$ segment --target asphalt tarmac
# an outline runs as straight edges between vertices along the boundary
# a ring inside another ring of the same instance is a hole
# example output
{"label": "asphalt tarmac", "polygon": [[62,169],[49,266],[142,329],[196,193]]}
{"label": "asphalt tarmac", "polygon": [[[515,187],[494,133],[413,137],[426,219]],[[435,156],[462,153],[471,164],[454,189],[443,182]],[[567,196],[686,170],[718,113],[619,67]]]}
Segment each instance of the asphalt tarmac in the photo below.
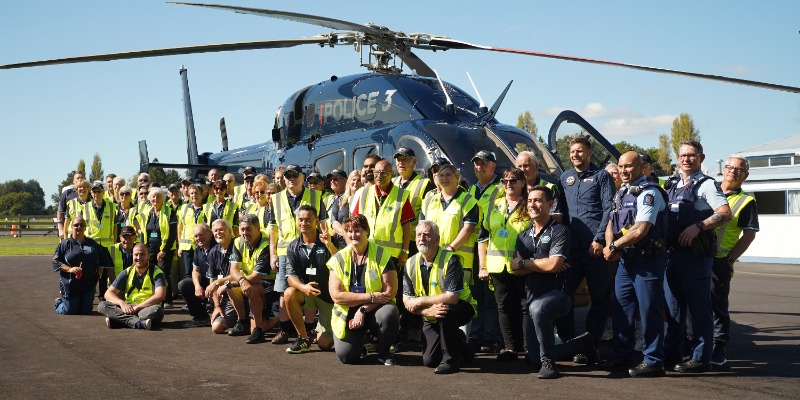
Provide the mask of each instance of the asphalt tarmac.
{"label": "asphalt tarmac", "polygon": [[554,381],[536,380],[535,371],[521,362],[497,363],[493,355],[480,355],[457,375],[440,376],[422,365],[419,345],[410,345],[397,354],[398,367],[379,366],[373,353],[360,365],[341,365],[333,353],[317,351],[296,355],[285,354],[286,345],[245,345],[245,338],[211,334],[210,328],[181,328],[191,318],[178,307],[168,310],[160,331],[108,330],[101,315],[61,316],[54,314],[53,303],[58,287],[49,257],[38,256],[20,257],[0,257],[0,353],[0,399],[144,399],[257,398],[261,399],[396,398],[412,399],[445,398],[516,398],[619,399],[634,398],[661,399],[800,398],[800,266],[746,263],[737,266],[731,294],[732,342],[728,349],[728,364],[707,374],[668,374],[666,378],[636,379],[569,363],[559,363],[563,377]]}

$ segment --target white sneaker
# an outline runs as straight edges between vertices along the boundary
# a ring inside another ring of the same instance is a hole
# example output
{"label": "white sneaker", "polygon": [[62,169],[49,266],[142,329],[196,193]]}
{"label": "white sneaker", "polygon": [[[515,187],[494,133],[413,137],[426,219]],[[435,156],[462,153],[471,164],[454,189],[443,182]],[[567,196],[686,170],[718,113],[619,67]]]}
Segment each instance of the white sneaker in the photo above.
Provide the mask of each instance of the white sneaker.
{"label": "white sneaker", "polygon": [[152,319],[145,319],[144,321],[143,319],[144,325],[146,330],[152,330],[153,323]]}
{"label": "white sneaker", "polygon": [[111,321],[109,317],[106,317],[105,320],[106,325],[108,329],[111,329]]}

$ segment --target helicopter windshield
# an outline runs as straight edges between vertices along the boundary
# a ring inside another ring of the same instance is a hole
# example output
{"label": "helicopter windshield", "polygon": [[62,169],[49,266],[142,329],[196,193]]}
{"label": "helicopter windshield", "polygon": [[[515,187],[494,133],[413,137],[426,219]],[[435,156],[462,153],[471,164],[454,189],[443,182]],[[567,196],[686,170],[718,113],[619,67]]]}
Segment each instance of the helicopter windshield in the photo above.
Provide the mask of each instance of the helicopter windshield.
{"label": "helicopter windshield", "polygon": [[[449,120],[454,117],[447,113],[445,108],[447,99],[438,81],[434,79],[414,78],[413,81],[419,84],[413,85],[404,85],[403,88],[409,100],[413,102],[415,108],[427,118],[435,120]],[[443,82],[449,96],[455,107],[455,117],[460,120],[469,121],[481,114],[479,104],[470,96],[460,89],[445,82]]]}

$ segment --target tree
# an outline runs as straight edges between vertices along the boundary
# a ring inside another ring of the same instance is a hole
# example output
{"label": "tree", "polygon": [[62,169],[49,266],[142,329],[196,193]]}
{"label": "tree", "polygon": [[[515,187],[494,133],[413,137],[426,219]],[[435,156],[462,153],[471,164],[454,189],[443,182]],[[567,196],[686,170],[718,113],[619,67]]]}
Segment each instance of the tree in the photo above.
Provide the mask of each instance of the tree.
{"label": "tree", "polygon": [[85,175],[85,162],[82,158],[79,162],[76,170],[68,172],[67,176],[59,185],[55,194],[51,195],[51,199],[54,204],[58,204],[63,188],[69,186],[73,185],[73,178],[76,171],[82,171]]}
{"label": "tree", "polygon": [[661,164],[658,158],[659,149],[654,147],[648,148],[644,148],[640,146],[623,141],[622,141],[614,145],[622,154],[629,151],[634,151],[640,154],[646,154],[650,156],[651,160],[653,160],[654,172],[657,176],[669,175],[670,165],[667,163],[665,168],[663,164]]}
{"label": "tree", "polygon": [[566,169],[572,168],[572,164],[569,155],[569,144],[572,139],[580,136],[587,137],[592,146],[592,153],[591,162],[598,167],[602,168],[610,162],[614,162],[615,161],[605,148],[590,135],[581,128],[581,132],[577,132],[572,135],[568,134],[558,138],[556,142],[557,154],[561,162],[562,166]]}
{"label": "tree", "polygon": [[[45,194],[37,180],[31,180],[24,182],[20,179],[16,179],[0,184],[0,198],[5,198],[8,205],[4,208],[0,208],[0,214],[9,215],[7,214],[16,215],[24,214],[31,215],[36,215],[45,214]],[[23,206],[12,206],[11,202],[16,201],[22,201],[21,196],[10,196],[25,193],[31,195],[25,199],[26,204]]]}
{"label": "tree", "polygon": [[518,115],[517,127],[531,134],[534,138],[538,138],[538,128],[530,112],[526,110],[522,113]]}
{"label": "tree", "polygon": [[[173,183],[179,183],[181,179],[177,171],[172,169],[166,170],[162,168],[158,167],[151,167],[148,169],[148,173],[150,176],[150,182],[159,186],[167,186]],[[154,158],[152,163],[157,163],[159,159]],[[136,182],[137,174],[131,182]]]}
{"label": "tree", "polygon": [[660,176],[667,175],[671,175],[674,170],[674,166],[672,165],[672,161],[670,151],[670,141],[668,135],[663,132],[659,137],[659,144],[657,152],[657,156],[655,159],[659,165],[664,169],[664,175],[657,173]]}
{"label": "tree", "polygon": [[104,181],[104,173],[100,156],[98,153],[94,153],[93,160],[90,173],[88,179],[89,182]]}
{"label": "tree", "polygon": [[679,144],[686,141],[700,141],[700,132],[696,128],[693,120],[688,113],[683,113],[676,117],[673,121],[671,132],[671,144],[676,156],[679,152]]}
{"label": "tree", "polygon": [[80,171],[84,173],[85,175],[86,168],[86,164],[84,160],[80,158],[76,171]]}
{"label": "tree", "polygon": [[38,210],[33,207],[33,196],[27,192],[13,192],[1,195],[0,196],[0,215],[38,215],[44,211],[42,210]]}

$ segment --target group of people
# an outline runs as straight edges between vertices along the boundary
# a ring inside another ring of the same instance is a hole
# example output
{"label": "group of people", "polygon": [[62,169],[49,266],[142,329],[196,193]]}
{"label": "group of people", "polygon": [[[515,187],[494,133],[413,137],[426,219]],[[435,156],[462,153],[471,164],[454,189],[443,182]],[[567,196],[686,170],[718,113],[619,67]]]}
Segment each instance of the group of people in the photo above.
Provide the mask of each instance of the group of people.
{"label": "group of people", "polygon": [[[104,182],[87,183],[82,173],[75,173],[74,187],[62,193],[58,216],[61,241],[53,257],[54,270],[60,274],[60,295],[54,307],[59,314],[90,314],[97,288],[101,302],[97,307],[109,328],[153,329],[179,293],[191,318],[184,327],[210,327],[214,333],[245,337],[248,344],[267,342],[266,333],[278,328],[271,343],[288,344],[287,353],[306,353],[314,344],[323,350],[333,349],[341,363],[355,363],[374,350],[380,363],[392,366],[401,338],[423,342],[422,362],[439,374],[454,373],[478,351],[496,353],[498,363],[524,358],[543,379],[559,377],[558,359],[625,370],[633,377],[662,376],[668,366],[679,372],[702,372],[725,363],[725,346],[729,339],[728,292],[734,264],[759,230],[754,198],[740,191],[749,169],[745,158],[729,157],[721,184],[699,171],[704,157],[699,142],[681,143],[677,174],[660,185],[647,160],[634,151],[623,154],[617,167],[620,186],[609,171],[591,163],[592,144],[581,136],[570,143],[571,168],[556,179],[540,176],[536,154],[524,150],[516,157],[515,166],[498,173],[495,153],[480,149],[472,159],[476,183],[463,183],[460,170],[443,158],[434,159],[426,177],[416,171],[416,154],[410,148],[399,148],[390,161],[371,153],[358,171],[307,172],[297,165],[280,166],[271,178],[248,167],[242,171],[244,182],[237,186],[234,174],[209,171],[207,180],[187,178],[166,188],[151,184],[148,174],[139,174],[135,191],[122,178],[109,175]],[[583,334],[575,330],[574,293],[584,279],[592,301]],[[601,361],[597,346],[610,317],[613,329],[613,357]],[[637,318],[641,323],[643,360],[637,359],[634,349]],[[686,355],[684,341],[694,346]]]}

